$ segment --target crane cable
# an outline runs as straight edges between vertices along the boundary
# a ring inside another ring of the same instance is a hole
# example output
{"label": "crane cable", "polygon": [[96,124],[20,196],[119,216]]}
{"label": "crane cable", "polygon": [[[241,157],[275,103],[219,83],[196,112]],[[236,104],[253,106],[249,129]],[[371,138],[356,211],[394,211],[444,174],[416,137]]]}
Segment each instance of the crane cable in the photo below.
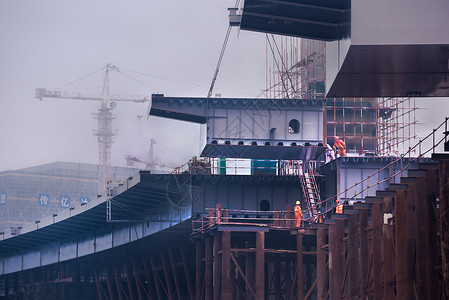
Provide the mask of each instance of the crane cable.
{"label": "crane cable", "polygon": [[[207,97],[208,98],[210,98],[212,96],[213,90],[218,74],[220,66],[222,61],[229,37],[231,30],[232,25],[229,25],[226,33],[224,41],[219,58],[217,64],[213,78],[211,84]],[[233,7],[238,8],[240,0],[236,0],[235,6]]]}

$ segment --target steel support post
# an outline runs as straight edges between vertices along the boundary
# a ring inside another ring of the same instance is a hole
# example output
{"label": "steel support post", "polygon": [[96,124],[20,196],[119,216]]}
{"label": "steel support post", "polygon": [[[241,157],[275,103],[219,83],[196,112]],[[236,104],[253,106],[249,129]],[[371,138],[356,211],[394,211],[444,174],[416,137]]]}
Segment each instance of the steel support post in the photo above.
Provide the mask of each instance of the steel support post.
{"label": "steel support post", "polygon": [[[254,290],[255,284],[255,278],[256,260],[255,253],[249,253],[247,256],[247,278],[250,285],[252,290]],[[245,298],[249,300],[254,299],[249,288],[247,288],[246,293],[247,297]]]}
{"label": "steel support post", "polygon": [[196,285],[195,289],[196,293],[196,300],[202,300],[203,288],[203,274],[204,276],[203,264],[202,259],[203,261],[203,252],[204,246],[202,245],[202,241],[197,241],[196,244],[196,282],[195,280]]}
{"label": "steel support post", "polygon": [[325,294],[326,276],[326,253],[324,247],[326,243],[325,238],[325,228],[320,227],[317,231],[317,246],[316,244],[317,250],[317,300],[326,300]]}
{"label": "steel support post", "polygon": [[442,294],[444,300],[449,299],[449,154],[441,154],[439,155],[434,155],[431,157],[439,160],[439,176],[440,190],[439,194],[440,212],[440,228],[441,246],[442,268]]}
{"label": "steel support post", "polygon": [[142,263],[144,267],[145,275],[147,283],[148,295],[149,293],[150,299],[156,299],[155,291],[155,279],[153,278],[152,277],[149,264],[150,264],[148,258],[147,259],[144,255],[142,258]]}
{"label": "steel support post", "polygon": [[192,283],[190,269],[188,265],[186,257],[185,249],[183,246],[181,249],[181,256],[184,269],[187,287],[188,288],[189,298],[187,299],[193,300],[195,299],[194,290]]}
{"label": "steel support post", "polygon": [[231,231],[223,231],[222,234],[222,300],[231,300],[231,263],[230,265],[231,260],[230,256],[231,252],[230,253]]}
{"label": "steel support post", "polygon": [[285,273],[284,277],[285,285],[285,299],[289,300],[291,299],[292,289],[292,281],[291,272],[292,274],[291,267],[291,261],[289,256],[286,256],[285,263]]}
{"label": "steel support post", "polygon": [[367,299],[367,289],[366,289],[368,273],[368,260],[369,262],[368,253],[368,238],[367,234],[368,220],[368,212],[365,208],[360,211],[360,224],[359,228],[360,246],[360,258],[359,262],[360,266],[360,291],[361,299]]}
{"label": "steel support post", "polygon": [[280,300],[281,298],[281,280],[280,275],[281,277],[280,267],[281,263],[280,262],[280,257],[277,253],[274,258],[274,265],[273,272],[274,280],[273,278],[274,284],[274,300]]}
{"label": "steel support post", "polygon": [[103,300],[103,291],[100,280],[98,275],[98,271],[96,270],[94,270],[94,274],[96,285],[97,290],[98,300]]}
{"label": "steel support post", "polygon": [[265,291],[265,261],[264,257],[265,251],[264,252],[265,242],[265,232],[259,230],[256,234],[256,259],[255,282],[255,293],[256,299],[264,299]]}
{"label": "steel support post", "polygon": [[395,217],[395,224],[396,246],[396,273],[397,295],[397,299],[411,299],[412,295],[409,290],[409,281],[411,281],[410,275],[407,269],[407,256],[410,255],[407,251],[407,240],[406,217],[406,213],[405,190],[396,190]]}
{"label": "steel support post", "polygon": [[106,275],[107,287],[108,287],[109,297],[110,300],[116,300],[114,291],[113,286],[111,275],[111,271],[107,269],[105,271]]}
{"label": "steel support post", "polygon": [[132,266],[134,277],[134,279],[139,300],[144,300],[144,295],[143,297],[142,289],[143,287],[141,283],[141,279],[138,270],[137,263],[135,259],[133,259],[132,262]]}
{"label": "steel support post", "polygon": [[[396,299],[395,284],[396,267],[395,254],[395,247],[393,222],[392,219],[394,210],[393,205],[393,196],[384,196],[383,199],[382,209],[383,215],[384,220],[382,226],[382,243],[381,247],[382,251],[383,275],[383,299]],[[389,215],[392,218],[388,218]]]}
{"label": "steel support post", "polygon": [[434,283],[440,281],[440,249],[437,247],[439,238],[437,222],[438,216],[436,205],[436,199],[438,192],[436,186],[437,180],[436,169],[431,169],[426,171],[426,177],[425,190],[422,202],[424,202],[423,209],[423,214],[425,214],[425,226],[426,230],[424,234],[424,242],[427,246],[426,247],[427,258],[428,258],[426,265],[427,293],[426,299],[435,299],[440,298],[441,284],[435,285]]}
{"label": "steel support post", "polygon": [[242,271],[243,275],[239,273],[237,279],[237,283],[239,291],[237,300],[245,300],[246,298],[246,288],[245,278],[243,277],[246,273],[246,263],[245,256],[243,255],[239,255],[236,260],[237,260],[238,263],[240,268]]}
{"label": "steel support post", "polygon": [[214,236],[214,247],[213,252],[214,250],[213,269],[214,267],[213,274],[213,294],[214,300],[219,300],[220,295],[221,279],[221,270],[222,268],[221,255],[220,253],[222,248],[221,245],[221,234],[217,232]]}
{"label": "steel support post", "polygon": [[297,256],[296,254],[297,262],[296,270],[297,276],[297,298],[298,300],[302,300],[304,299],[304,295],[303,264],[303,235],[299,232],[296,237],[297,241]]}
{"label": "steel support post", "polygon": [[359,244],[358,227],[359,229],[357,218],[359,217],[355,214],[351,214],[349,217],[349,221],[348,244],[348,258],[349,262],[348,273],[348,282],[349,294],[351,299],[356,299],[360,298],[360,291],[359,263]]}
{"label": "steel support post", "polygon": [[165,255],[162,253],[161,252],[160,258],[161,258],[166,284],[168,294],[168,298],[171,299],[175,299],[175,292],[173,286],[172,278],[170,272],[170,270],[167,264],[166,255]]}
{"label": "steel support post", "polygon": [[329,294],[331,299],[335,299],[336,300],[340,298],[334,298],[335,296],[335,288],[336,284],[335,282],[337,277],[336,270],[338,264],[337,259],[337,237],[336,224],[333,224],[329,225],[328,233],[329,245],[329,263],[328,267],[329,273]]}
{"label": "steel support post", "polygon": [[178,299],[180,299],[184,297],[182,289],[180,279],[179,281],[178,273],[176,269],[175,260],[173,252],[173,247],[169,247],[169,253],[170,263],[176,290],[178,297]]}
{"label": "steel support post", "polygon": [[213,240],[210,236],[206,238],[205,247],[205,300],[213,300],[213,246]]}
{"label": "steel support post", "polygon": [[124,300],[124,297],[122,288],[120,280],[121,280],[121,274],[118,270],[116,265],[113,266],[115,280],[117,292],[119,299],[120,300]]}
{"label": "steel support post", "polygon": [[382,276],[382,263],[381,240],[381,228],[382,224],[381,215],[381,203],[372,203],[372,246],[373,260],[372,262],[374,294],[374,300],[382,300],[383,295],[382,286],[383,277]]}
{"label": "steel support post", "polygon": [[[135,294],[135,290],[134,290],[132,274],[130,266],[128,263],[125,263],[125,268],[126,278],[128,289],[129,300],[134,300],[136,299]],[[138,284],[135,288],[139,288]]]}
{"label": "steel support post", "polygon": [[150,254],[150,263],[152,271],[153,277],[155,283],[156,289],[157,299],[161,300],[167,298],[165,297],[164,296],[163,289],[162,289],[160,280],[158,276],[154,259],[153,255]]}

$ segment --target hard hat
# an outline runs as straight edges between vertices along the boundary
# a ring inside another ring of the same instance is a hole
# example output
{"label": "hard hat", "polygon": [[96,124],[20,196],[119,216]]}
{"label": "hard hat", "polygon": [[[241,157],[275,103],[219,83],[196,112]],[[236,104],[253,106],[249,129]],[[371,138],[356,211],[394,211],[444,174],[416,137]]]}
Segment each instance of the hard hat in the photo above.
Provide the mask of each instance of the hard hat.
{"label": "hard hat", "polygon": [[336,135],[335,140],[338,140],[340,138],[337,136]]}
{"label": "hard hat", "polygon": [[296,204],[299,205],[300,203],[300,201],[296,201]]}

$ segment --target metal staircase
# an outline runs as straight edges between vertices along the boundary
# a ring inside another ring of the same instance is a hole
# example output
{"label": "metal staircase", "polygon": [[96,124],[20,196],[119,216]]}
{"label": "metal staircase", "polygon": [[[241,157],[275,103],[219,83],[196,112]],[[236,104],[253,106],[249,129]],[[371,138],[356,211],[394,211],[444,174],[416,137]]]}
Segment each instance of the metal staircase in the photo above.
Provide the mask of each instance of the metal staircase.
{"label": "metal staircase", "polygon": [[319,190],[316,182],[315,175],[315,168],[309,163],[307,168],[300,177],[301,184],[305,202],[306,202],[306,210],[305,210],[308,215],[305,219],[313,222],[317,221],[318,215],[318,204],[321,202]]}

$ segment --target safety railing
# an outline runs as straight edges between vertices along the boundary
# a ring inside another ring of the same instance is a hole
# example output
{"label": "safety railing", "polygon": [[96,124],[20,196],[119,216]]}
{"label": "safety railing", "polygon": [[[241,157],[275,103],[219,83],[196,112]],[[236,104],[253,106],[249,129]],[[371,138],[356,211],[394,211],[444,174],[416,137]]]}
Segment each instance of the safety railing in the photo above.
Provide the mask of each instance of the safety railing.
{"label": "safety railing", "polygon": [[[172,173],[175,174],[182,174],[186,173],[191,174],[229,175],[269,175],[292,176],[298,176],[302,174],[307,166],[300,160],[279,160],[257,159],[246,159],[224,158],[200,158],[194,157],[182,166],[175,169]],[[310,164],[314,166],[315,169],[325,162],[320,161],[311,161]]]}
{"label": "safety railing", "polygon": [[[412,163],[426,157],[430,154],[435,153],[436,149],[444,142],[447,145],[449,132],[448,131],[448,123],[449,117],[446,117],[442,123],[414,146],[409,148],[407,152],[397,158],[393,159],[390,163],[349,187],[348,187],[343,191],[322,201],[319,205],[323,213],[327,213],[332,210],[337,206],[342,204],[347,205],[351,202],[356,201],[362,198],[365,192],[374,187],[378,188],[383,183],[389,182],[398,176],[402,176],[405,171],[410,167]],[[427,150],[423,151],[423,147],[427,142],[431,142],[431,145]],[[389,175],[385,177],[380,175],[383,172],[388,172]],[[398,171],[391,172],[394,166],[398,166]],[[444,136],[439,139],[436,137],[438,132]],[[417,153],[417,156],[412,156],[412,153]]]}
{"label": "safety railing", "polygon": [[[255,225],[266,226],[272,228],[288,230],[298,228],[296,225],[297,220],[296,220],[293,209],[283,210],[263,211],[230,209],[218,208],[213,209],[209,208],[208,210],[208,214],[192,220],[192,234],[203,233],[217,225]],[[321,216],[310,217],[309,209],[302,210],[301,227],[306,227],[313,223],[319,223],[323,221]]]}

